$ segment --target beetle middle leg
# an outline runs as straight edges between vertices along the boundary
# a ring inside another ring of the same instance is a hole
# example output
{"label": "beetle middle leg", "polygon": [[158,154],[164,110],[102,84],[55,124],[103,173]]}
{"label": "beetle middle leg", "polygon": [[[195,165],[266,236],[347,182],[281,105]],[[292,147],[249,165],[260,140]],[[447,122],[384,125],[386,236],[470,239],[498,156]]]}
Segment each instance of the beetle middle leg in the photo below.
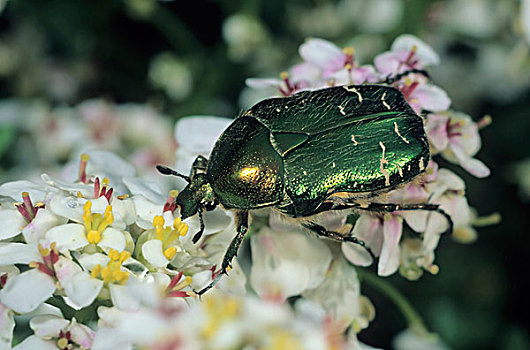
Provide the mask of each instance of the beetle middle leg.
{"label": "beetle middle leg", "polygon": [[330,238],[337,241],[344,242],[349,242],[360,245],[362,247],[368,252],[374,262],[376,258],[372,251],[365,242],[351,235],[343,235],[337,232],[329,231],[324,227],[313,222],[302,223],[302,226],[314,232],[318,235],[324,237]]}
{"label": "beetle middle leg", "polygon": [[237,233],[230,244],[224,256],[218,275],[205,287],[196,293],[200,296],[209,290],[221,279],[222,275],[227,275],[227,271],[233,266],[231,264],[233,259],[237,254],[240,246],[245,236],[248,231],[248,215],[249,215],[247,210],[241,210],[236,213],[236,217]]}

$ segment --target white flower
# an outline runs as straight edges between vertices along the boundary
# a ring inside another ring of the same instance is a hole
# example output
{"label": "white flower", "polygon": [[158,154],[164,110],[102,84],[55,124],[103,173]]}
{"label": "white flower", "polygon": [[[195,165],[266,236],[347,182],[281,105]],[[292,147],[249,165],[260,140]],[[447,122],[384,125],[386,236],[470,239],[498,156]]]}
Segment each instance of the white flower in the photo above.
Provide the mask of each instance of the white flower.
{"label": "white flower", "polygon": [[318,286],[324,279],[331,260],[331,253],[325,243],[320,239],[301,232],[276,232],[267,227],[263,227],[259,232],[251,237],[251,244],[253,261],[250,274],[251,285],[258,295],[263,298],[282,301],[290,296],[297,295],[308,289],[312,289]]}

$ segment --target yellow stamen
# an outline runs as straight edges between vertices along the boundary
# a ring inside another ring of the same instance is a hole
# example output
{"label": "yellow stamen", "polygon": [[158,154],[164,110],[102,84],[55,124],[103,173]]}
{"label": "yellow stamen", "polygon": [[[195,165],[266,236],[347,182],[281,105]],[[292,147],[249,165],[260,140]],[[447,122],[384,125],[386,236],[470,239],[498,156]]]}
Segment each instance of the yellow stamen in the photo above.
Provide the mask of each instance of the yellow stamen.
{"label": "yellow stamen", "polygon": [[168,248],[167,248],[163,253],[166,258],[166,259],[171,260],[176,255],[177,251],[178,250],[174,247],[172,246]]}
{"label": "yellow stamen", "polygon": [[104,177],[101,182],[102,186],[108,186],[110,182],[109,178],[105,177]]}
{"label": "yellow stamen", "polygon": [[280,74],[280,79],[285,80],[289,78],[289,75],[287,71],[282,71]]}
{"label": "yellow stamen", "polygon": [[117,250],[113,249],[110,249],[108,255],[108,256],[111,260],[115,261],[119,260],[120,256],[120,254]]}
{"label": "yellow stamen", "polygon": [[189,229],[189,227],[185,224],[181,224],[178,229],[179,230],[177,230],[180,236],[185,236],[187,233]]}
{"label": "yellow stamen", "polygon": [[411,52],[415,52],[413,53],[417,52],[418,48],[417,45],[412,45],[411,50]]}
{"label": "yellow stamen", "polygon": [[345,67],[348,71],[352,69],[352,65],[348,63],[348,64],[345,65]]}
{"label": "yellow stamen", "polygon": [[96,278],[100,275],[102,268],[100,264],[97,264],[93,269],[91,272],[91,276],[92,278]]}
{"label": "yellow stamen", "polygon": [[181,221],[181,220],[178,216],[176,219],[175,217],[173,224],[173,228],[177,229],[178,227],[179,225],[180,227]]}
{"label": "yellow stamen", "polygon": [[59,349],[66,349],[66,348],[68,345],[68,340],[65,338],[61,338],[57,341],[57,345]]}
{"label": "yellow stamen", "polygon": [[87,241],[91,244],[98,244],[101,240],[101,234],[99,231],[95,230],[90,230],[87,234]]}
{"label": "yellow stamen", "polygon": [[84,153],[80,156],[81,161],[86,162],[88,162],[90,158],[90,156],[88,154]]}
{"label": "yellow stamen", "polygon": [[79,198],[84,198],[84,196],[79,190],[76,194],[76,197]]}
{"label": "yellow stamen", "polygon": [[342,48],[344,49],[342,50],[344,54],[349,56],[353,56],[355,49],[354,51],[354,47],[344,47],[346,48]]}
{"label": "yellow stamen", "polygon": [[129,198],[129,194],[125,194],[121,195],[117,196],[117,197],[119,200],[123,200],[127,198]]}
{"label": "yellow stamen", "polygon": [[179,192],[180,191],[175,190],[171,190],[169,193],[170,196],[174,198],[176,198],[178,196]]}
{"label": "yellow stamen", "polygon": [[125,260],[126,261],[131,257],[131,253],[127,251],[122,251],[120,254],[119,260],[122,264]]}
{"label": "yellow stamen", "polygon": [[172,289],[176,290],[180,290],[186,287],[192,283],[192,277],[190,276],[185,276],[184,280],[176,284],[174,288]]}

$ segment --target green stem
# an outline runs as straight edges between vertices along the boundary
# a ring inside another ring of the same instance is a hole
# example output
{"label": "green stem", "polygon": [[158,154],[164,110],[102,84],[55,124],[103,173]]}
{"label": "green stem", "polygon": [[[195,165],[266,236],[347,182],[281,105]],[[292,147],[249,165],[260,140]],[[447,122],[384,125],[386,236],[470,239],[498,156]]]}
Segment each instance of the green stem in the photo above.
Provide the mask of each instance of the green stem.
{"label": "green stem", "polygon": [[402,293],[386,280],[375,275],[363,269],[357,269],[358,274],[362,282],[365,282],[372,287],[391,300],[401,312],[407,321],[409,328],[420,334],[428,335],[429,333],[420,315]]}

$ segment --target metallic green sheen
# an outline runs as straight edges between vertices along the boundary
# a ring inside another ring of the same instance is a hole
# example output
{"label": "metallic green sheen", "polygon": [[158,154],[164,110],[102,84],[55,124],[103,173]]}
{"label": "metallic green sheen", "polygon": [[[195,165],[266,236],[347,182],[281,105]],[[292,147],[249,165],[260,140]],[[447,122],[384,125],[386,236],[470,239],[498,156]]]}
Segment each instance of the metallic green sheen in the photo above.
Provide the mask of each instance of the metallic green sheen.
{"label": "metallic green sheen", "polygon": [[[424,171],[429,159],[429,148],[423,125],[423,120],[412,110],[399,90],[385,85],[361,85],[300,92],[290,97],[269,99],[258,103],[236,120],[223,134],[214,147],[207,171],[207,175],[216,196],[225,207],[232,208],[249,209],[274,205],[289,216],[302,217],[318,213],[322,203],[334,193],[347,192],[362,196],[390,190],[413,179]],[[252,176],[242,176],[242,169],[251,169]]]}

